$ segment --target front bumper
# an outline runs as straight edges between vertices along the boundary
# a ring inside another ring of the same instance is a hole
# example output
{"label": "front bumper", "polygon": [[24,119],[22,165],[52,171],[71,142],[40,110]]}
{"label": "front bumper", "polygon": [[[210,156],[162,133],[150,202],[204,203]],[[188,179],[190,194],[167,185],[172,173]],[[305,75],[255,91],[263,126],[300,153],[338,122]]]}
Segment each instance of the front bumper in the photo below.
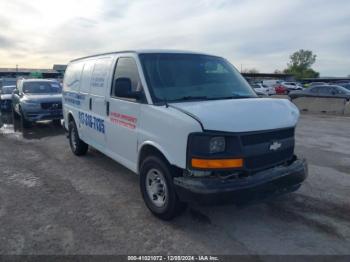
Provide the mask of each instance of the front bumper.
{"label": "front bumper", "polygon": [[46,111],[40,110],[42,111],[24,111],[24,116],[26,120],[34,122],[36,121],[47,120],[52,120],[61,119],[63,118],[63,114],[62,110],[44,110]]}
{"label": "front bumper", "polygon": [[306,179],[308,172],[306,160],[298,160],[298,159],[287,166],[280,166],[259,172],[253,175],[244,178],[226,179],[209,177],[205,178],[183,177],[175,177],[174,182],[177,194],[181,201],[207,205],[232,203],[239,204],[243,204],[254,201],[258,201],[269,197],[278,195],[297,190],[305,179]]}

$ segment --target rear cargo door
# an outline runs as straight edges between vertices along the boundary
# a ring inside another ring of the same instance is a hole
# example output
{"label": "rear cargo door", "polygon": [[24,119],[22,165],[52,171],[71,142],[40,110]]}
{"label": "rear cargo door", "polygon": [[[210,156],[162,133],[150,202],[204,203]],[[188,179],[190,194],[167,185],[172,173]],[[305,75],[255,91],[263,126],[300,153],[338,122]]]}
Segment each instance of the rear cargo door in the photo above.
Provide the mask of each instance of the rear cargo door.
{"label": "rear cargo door", "polygon": [[112,61],[112,57],[102,57],[96,59],[93,64],[93,67],[84,69],[91,70],[91,78],[85,80],[90,82],[90,90],[88,94],[85,99],[85,110],[81,110],[79,113],[79,122],[81,126],[83,126],[85,137],[85,141],[89,144],[103,152],[105,152],[106,140],[105,117],[106,118],[105,110],[106,106],[106,98],[105,96],[106,90],[110,84],[110,68]]}

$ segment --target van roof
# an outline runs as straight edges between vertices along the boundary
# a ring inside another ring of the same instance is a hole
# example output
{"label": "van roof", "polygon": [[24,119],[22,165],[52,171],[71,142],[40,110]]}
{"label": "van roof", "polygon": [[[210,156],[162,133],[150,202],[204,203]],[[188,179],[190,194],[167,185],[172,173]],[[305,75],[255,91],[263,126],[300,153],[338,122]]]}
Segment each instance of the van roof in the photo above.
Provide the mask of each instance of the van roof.
{"label": "van roof", "polygon": [[198,52],[181,50],[175,50],[157,49],[147,49],[143,50],[132,50],[118,51],[103,53],[83,57],[71,60],[71,62],[73,62],[84,59],[89,58],[106,55],[116,54],[125,53],[134,53],[138,54],[153,53],[165,53],[190,54],[194,54],[209,55],[211,54],[207,54]]}

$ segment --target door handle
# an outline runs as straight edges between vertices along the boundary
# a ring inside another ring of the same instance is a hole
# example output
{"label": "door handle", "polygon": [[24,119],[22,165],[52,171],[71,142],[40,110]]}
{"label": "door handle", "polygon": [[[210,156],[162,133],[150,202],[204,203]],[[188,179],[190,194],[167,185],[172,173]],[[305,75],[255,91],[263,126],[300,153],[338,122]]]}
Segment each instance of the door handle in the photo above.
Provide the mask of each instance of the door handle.
{"label": "door handle", "polygon": [[109,101],[107,101],[106,104],[106,115],[109,116],[109,115],[110,107],[109,109],[110,105]]}
{"label": "door handle", "polygon": [[90,98],[89,101],[89,110],[92,110],[92,98]]}

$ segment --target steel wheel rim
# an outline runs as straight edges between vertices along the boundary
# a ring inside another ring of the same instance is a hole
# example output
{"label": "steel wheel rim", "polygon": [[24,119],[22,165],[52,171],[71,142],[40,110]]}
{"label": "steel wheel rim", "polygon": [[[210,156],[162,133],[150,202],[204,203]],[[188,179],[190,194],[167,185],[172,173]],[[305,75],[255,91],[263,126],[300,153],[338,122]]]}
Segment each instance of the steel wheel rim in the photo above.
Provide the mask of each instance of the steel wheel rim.
{"label": "steel wheel rim", "polygon": [[160,208],[164,207],[167,203],[168,199],[168,191],[166,181],[164,176],[162,172],[157,169],[154,168],[149,170],[146,176],[146,189],[148,196],[150,200],[156,207]]}

